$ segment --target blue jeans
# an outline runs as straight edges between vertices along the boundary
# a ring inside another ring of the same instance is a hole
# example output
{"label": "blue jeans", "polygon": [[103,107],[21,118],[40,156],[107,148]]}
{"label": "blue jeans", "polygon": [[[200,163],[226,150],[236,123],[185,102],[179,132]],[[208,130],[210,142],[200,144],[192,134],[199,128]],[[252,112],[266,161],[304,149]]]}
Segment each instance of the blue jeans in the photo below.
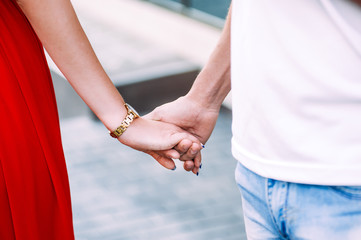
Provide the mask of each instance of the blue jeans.
{"label": "blue jeans", "polygon": [[249,170],[239,163],[236,170],[236,180],[241,192],[243,209],[247,236],[249,240],[289,239],[316,240],[361,240],[361,186],[356,187],[340,186],[328,186],[310,185],[293,183],[264,178]]}

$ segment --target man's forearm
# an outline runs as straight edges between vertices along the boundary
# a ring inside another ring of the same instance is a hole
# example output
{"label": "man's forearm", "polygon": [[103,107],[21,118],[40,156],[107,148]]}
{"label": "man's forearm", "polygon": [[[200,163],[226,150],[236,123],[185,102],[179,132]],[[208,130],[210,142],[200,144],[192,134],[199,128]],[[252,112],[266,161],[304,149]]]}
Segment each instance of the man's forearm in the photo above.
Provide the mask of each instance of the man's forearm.
{"label": "man's forearm", "polygon": [[207,63],[200,73],[187,96],[201,104],[207,107],[216,109],[220,107],[223,101],[229,92],[231,88],[230,71],[230,36],[231,14],[231,5],[229,12],[226,22],[219,41],[216,48],[211,55]]}

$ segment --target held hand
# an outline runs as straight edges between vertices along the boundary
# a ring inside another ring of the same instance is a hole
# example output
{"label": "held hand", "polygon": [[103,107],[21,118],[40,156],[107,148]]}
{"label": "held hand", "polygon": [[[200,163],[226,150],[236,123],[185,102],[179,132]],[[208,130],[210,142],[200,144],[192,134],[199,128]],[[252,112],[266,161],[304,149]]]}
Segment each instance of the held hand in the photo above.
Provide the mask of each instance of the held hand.
{"label": "held hand", "polygon": [[142,118],[137,118],[118,139],[122,143],[134,149],[142,151],[149,154],[163,166],[168,169],[174,169],[175,165],[172,158],[177,159],[182,156],[173,148],[180,144],[185,144],[194,151],[199,152],[202,147],[198,139],[180,128],[174,125]]}
{"label": "held hand", "polygon": [[[219,112],[219,108],[209,108],[201,105],[187,96],[178,99],[170,103],[165,104],[157,108],[152,112],[144,117],[145,118],[174,124],[197,137],[201,143],[205,144],[209,138],[214,128]],[[182,142],[174,148],[181,154],[180,160],[185,161],[184,166],[185,170],[190,171],[191,169],[194,173],[198,173],[199,166],[196,161],[190,161],[198,155],[196,154],[192,154],[189,143],[185,142]]]}

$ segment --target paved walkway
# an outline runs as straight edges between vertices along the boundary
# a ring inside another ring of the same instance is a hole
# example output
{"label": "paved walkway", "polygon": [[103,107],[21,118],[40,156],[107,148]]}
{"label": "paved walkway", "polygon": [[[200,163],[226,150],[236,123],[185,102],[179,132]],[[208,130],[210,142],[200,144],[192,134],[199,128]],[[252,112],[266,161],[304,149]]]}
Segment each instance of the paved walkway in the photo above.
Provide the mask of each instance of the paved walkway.
{"label": "paved walkway", "polygon": [[173,172],[163,168],[150,157],[142,153],[131,149],[110,138],[101,123],[90,120],[86,117],[69,118],[61,121],[64,148],[68,166],[73,205],[75,231],[77,240],[179,240],[222,240],[245,239],[240,196],[234,180],[234,169],[236,162],[232,157],[230,151],[230,131],[231,113],[224,109],[221,114],[214,132],[203,153],[203,167],[198,177],[183,170],[181,165],[177,163],[177,170]]}

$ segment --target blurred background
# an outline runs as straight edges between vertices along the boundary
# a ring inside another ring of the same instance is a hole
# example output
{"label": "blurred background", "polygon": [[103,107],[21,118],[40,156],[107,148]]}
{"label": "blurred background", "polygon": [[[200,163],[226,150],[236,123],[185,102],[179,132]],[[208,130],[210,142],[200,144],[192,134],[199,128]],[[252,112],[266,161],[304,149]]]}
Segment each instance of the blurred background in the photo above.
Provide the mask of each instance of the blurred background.
{"label": "blurred background", "polygon": [[[162,168],[151,157],[131,149],[110,138],[105,127],[95,119],[92,113],[72,89],[50,58],[48,58],[57,98],[64,148],[68,167],[71,189],[76,239],[128,240],[167,239],[189,240],[194,239],[207,240],[218,239],[222,240],[245,239],[244,226],[242,217],[241,198],[234,180],[234,170],[236,163],[231,154],[231,105],[228,97],[225,101],[215,129],[203,152],[203,166],[198,177],[183,170],[181,163],[177,163],[177,170],[173,172]],[[106,0],[73,0],[73,4],[83,27],[91,42],[98,57],[117,88],[128,102],[143,115],[159,105],[174,100],[187,93],[199,71],[206,62],[220,35],[231,0]]]}

